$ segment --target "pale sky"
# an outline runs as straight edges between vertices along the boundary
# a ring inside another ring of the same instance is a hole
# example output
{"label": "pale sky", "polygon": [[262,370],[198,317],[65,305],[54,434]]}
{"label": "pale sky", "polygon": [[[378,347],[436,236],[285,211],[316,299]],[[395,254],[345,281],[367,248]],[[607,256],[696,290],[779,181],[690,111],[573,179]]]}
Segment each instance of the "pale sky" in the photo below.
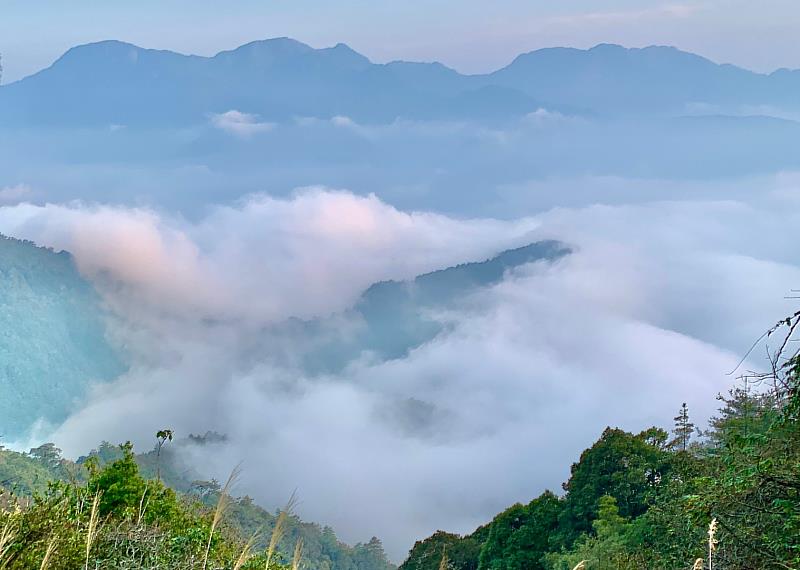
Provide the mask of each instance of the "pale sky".
{"label": "pale sky", "polygon": [[216,0],[141,0],[134,2],[99,0],[0,0],[0,47],[5,69],[4,83],[44,68],[71,46],[106,39],[124,40],[143,46],[207,55],[257,39],[287,35],[318,48],[344,42],[377,62],[401,59],[443,62],[463,72],[485,72],[507,64],[518,53],[549,46],[590,47],[603,41],[633,47],[655,44],[672,45],[726,63],[732,63],[760,71],[770,71],[780,67],[800,68],[800,43],[796,37],[800,26],[800,3],[795,0],[689,0],[673,2],[654,0],[565,0],[547,2],[540,0],[405,0],[233,0],[223,3]]}

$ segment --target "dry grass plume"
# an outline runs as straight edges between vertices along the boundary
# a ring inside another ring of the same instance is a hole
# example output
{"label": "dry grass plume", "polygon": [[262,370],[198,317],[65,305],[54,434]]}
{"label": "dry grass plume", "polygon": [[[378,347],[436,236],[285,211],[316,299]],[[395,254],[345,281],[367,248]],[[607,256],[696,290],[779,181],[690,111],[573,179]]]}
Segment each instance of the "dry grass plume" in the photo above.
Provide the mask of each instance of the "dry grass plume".
{"label": "dry grass plume", "polygon": [[230,505],[230,501],[231,497],[230,493],[232,488],[238,479],[241,473],[241,465],[237,465],[231,472],[225,484],[220,493],[214,513],[205,552],[202,566],[203,570],[206,570],[212,541],[215,532]]}

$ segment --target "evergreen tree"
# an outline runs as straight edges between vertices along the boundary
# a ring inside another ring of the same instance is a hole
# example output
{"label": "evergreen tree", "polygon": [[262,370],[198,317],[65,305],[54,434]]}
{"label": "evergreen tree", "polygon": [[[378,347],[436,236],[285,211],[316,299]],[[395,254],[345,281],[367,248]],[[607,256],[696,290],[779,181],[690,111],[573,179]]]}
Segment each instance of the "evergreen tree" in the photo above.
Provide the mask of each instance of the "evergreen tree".
{"label": "evergreen tree", "polygon": [[672,447],[683,451],[687,450],[695,425],[690,421],[688,407],[684,401],[677,416],[674,417],[674,426],[673,430],[674,438],[671,443]]}

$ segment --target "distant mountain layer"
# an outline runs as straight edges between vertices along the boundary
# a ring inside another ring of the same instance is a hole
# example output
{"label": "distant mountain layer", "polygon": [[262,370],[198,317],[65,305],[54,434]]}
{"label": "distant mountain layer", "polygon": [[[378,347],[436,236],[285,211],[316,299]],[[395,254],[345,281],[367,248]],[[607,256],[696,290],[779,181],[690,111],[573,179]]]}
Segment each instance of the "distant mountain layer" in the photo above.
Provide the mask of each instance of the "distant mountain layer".
{"label": "distant mountain layer", "polygon": [[329,330],[339,328],[341,315],[329,320],[314,321],[305,324],[303,335],[327,339],[306,357],[305,367],[312,372],[326,372],[340,370],[349,362],[365,354],[377,360],[402,358],[410,351],[431,340],[446,329],[443,320],[436,315],[449,310],[456,310],[467,297],[483,288],[499,283],[508,272],[528,263],[540,262],[547,263],[555,261],[571,252],[567,246],[557,241],[541,241],[518,248],[504,251],[485,261],[467,263],[421,275],[410,281],[388,281],[375,284],[366,290],[356,305],[343,317],[356,325],[347,334],[341,331],[336,335],[329,334]]}
{"label": "distant mountain layer", "polygon": [[319,50],[287,38],[253,42],[209,58],[148,49],[112,40],[73,48],[46,70],[0,89],[0,125],[102,125],[157,126],[188,125],[207,122],[212,115],[234,110],[257,115],[264,121],[283,121],[301,117],[329,118],[340,115],[367,122],[389,122],[398,118],[435,119],[494,119],[523,115],[543,107],[589,113],[683,113],[688,106],[798,109],[800,105],[800,71],[780,70],[766,76],[729,65],[718,65],[702,57],[667,47],[632,49],[603,44],[588,50],[552,47],[520,55],[507,67],[486,75],[465,76],[438,63],[403,63],[375,64],[343,44]]}
{"label": "distant mountain layer", "polygon": [[100,300],[91,285],[81,278],[70,255],[64,252],[59,253],[24,242],[0,236],[0,394],[0,436],[7,440],[24,434],[36,421],[59,422],[79,404],[91,382],[110,380],[125,371],[121,360],[106,338]]}

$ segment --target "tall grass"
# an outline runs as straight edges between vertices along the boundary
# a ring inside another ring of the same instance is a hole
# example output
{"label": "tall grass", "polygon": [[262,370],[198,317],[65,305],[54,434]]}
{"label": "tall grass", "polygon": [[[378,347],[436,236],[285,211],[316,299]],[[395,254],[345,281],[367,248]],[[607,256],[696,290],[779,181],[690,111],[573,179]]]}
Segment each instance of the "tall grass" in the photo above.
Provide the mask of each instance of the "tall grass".
{"label": "tall grass", "polygon": [[9,517],[0,533],[0,564],[2,562],[9,549],[15,540],[17,533],[13,519]]}
{"label": "tall grass", "polygon": [[713,553],[716,549],[718,542],[716,538],[716,534],[718,523],[716,518],[713,518],[709,525],[708,534],[708,570],[713,570]]}
{"label": "tall grass", "polygon": [[265,566],[265,570],[269,570],[270,564],[279,544],[285,535],[287,520],[297,503],[297,497],[294,491],[283,510],[279,514],[274,525],[267,551]]}
{"label": "tall grass", "polygon": [[303,539],[298,539],[297,543],[296,541],[292,562],[292,570],[299,570],[302,558],[303,543]]}
{"label": "tall grass", "polygon": [[449,564],[449,559],[446,552],[446,549],[443,549],[441,558],[438,570],[448,570]]}
{"label": "tall grass", "polygon": [[206,570],[212,541],[216,529],[222,520],[226,511],[230,505],[231,497],[230,493],[232,488],[238,479],[241,473],[241,465],[237,465],[231,472],[225,484],[220,493],[214,513],[205,551],[202,566],[203,570]]}
{"label": "tall grass", "polygon": [[243,547],[242,550],[233,567],[233,570],[240,570],[249,558],[252,552],[254,546],[260,534],[261,530],[260,528],[253,533]]}
{"label": "tall grass", "polygon": [[85,550],[85,570],[88,570],[89,566],[89,560],[91,549],[98,533],[99,527],[99,507],[101,494],[98,490],[93,499],[87,531]]}
{"label": "tall grass", "polygon": [[57,545],[57,539],[54,535],[50,540],[47,545],[45,553],[40,566],[39,570],[46,570],[50,561],[50,560],[54,553]]}

